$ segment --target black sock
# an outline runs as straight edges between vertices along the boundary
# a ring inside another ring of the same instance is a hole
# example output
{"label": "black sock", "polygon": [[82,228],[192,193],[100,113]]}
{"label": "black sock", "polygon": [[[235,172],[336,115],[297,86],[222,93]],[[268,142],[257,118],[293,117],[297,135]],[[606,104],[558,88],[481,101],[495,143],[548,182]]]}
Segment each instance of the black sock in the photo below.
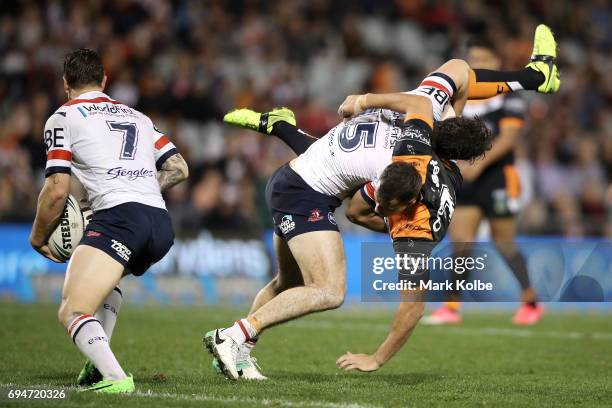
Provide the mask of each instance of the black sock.
{"label": "black sock", "polygon": [[531,68],[525,68],[518,71],[500,71],[481,69],[473,69],[477,82],[504,82],[508,83],[513,82],[517,82],[526,90],[536,90],[545,80],[544,74]]}
{"label": "black sock", "polygon": [[524,258],[521,253],[517,252],[509,257],[503,256],[515,276],[521,287],[524,290],[530,287],[530,282],[527,270],[527,266]]}
{"label": "black sock", "polygon": [[303,153],[318,139],[300,130],[295,126],[283,121],[281,121],[274,124],[272,130],[271,134],[280,138],[284,142],[298,155]]}

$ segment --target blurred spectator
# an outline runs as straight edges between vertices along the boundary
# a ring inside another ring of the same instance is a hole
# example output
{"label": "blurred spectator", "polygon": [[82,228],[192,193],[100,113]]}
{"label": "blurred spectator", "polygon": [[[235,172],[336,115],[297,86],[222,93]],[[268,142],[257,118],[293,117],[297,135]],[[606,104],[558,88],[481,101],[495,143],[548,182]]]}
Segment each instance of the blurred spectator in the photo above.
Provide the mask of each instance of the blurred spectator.
{"label": "blurred spectator", "polygon": [[520,228],[524,234],[611,235],[612,208],[612,108],[612,80],[608,72],[612,59],[612,11],[607,0],[563,1],[550,8],[537,1],[502,1],[498,2],[438,0],[378,2],[369,1],[291,0],[275,3],[258,0],[209,1],[176,1],[130,0],[70,2],[64,0],[4,1],[0,10],[0,221],[31,220],[45,160],[41,133],[46,119],[64,100],[61,78],[62,58],[71,48],[87,46],[101,52],[109,78],[107,92],[113,97],[148,113],[162,130],[170,134],[194,169],[190,182],[169,192],[166,201],[181,234],[194,234],[202,228],[231,233],[257,233],[271,225],[262,195],[267,178],[275,168],[293,156],[279,140],[225,127],[219,122],[223,112],[236,106],[249,106],[263,111],[279,104],[294,108],[301,128],[321,136],[336,122],[335,109],[347,94],[365,91],[385,92],[410,89],[430,70],[451,56],[461,56],[461,48],[470,35],[487,35],[497,43],[509,70],[523,66],[530,53],[532,32],[537,22],[550,23],[561,43],[562,91],[556,96],[529,96],[528,126],[516,155],[527,192]]}

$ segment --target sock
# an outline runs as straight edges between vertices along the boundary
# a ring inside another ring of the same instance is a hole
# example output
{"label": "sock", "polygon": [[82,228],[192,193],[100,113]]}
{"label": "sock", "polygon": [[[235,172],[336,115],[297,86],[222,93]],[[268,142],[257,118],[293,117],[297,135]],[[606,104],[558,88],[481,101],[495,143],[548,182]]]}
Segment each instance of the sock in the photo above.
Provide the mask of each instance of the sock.
{"label": "sock", "polygon": [[455,312],[459,312],[461,303],[456,301],[447,301],[443,303],[445,307]]}
{"label": "sock", "polygon": [[104,300],[99,308],[93,316],[101,323],[110,343],[122,301],[122,292],[118,285],[111,292]]}
{"label": "sock", "polygon": [[258,337],[257,336],[253,337],[244,343],[245,348],[247,348],[250,355],[250,351],[256,346],[258,339]]}
{"label": "sock", "polygon": [[536,307],[537,305],[537,296],[535,291],[530,287],[528,287],[522,291],[521,298],[522,302],[532,307]]}
{"label": "sock", "polygon": [[524,258],[520,252],[517,252],[509,256],[503,256],[520,285],[522,290],[524,291],[530,287],[530,282],[527,269],[527,266]]}
{"label": "sock", "polygon": [[504,93],[521,90],[536,90],[544,82],[545,78],[542,73],[530,68],[525,68],[519,71],[498,71],[482,69],[470,69],[469,76],[469,80],[468,99],[486,99]]}
{"label": "sock", "polygon": [[257,337],[257,332],[247,320],[248,319],[240,319],[234,323],[234,325],[221,331],[230,337],[240,345]]}
{"label": "sock", "polygon": [[318,139],[297,128],[297,127],[281,120],[273,125],[273,129],[271,134],[280,138],[284,142],[298,155],[303,153]]}
{"label": "sock", "polygon": [[68,326],[68,332],[77,347],[95,366],[106,380],[119,380],[128,377],[119,364],[111,350],[108,339],[100,322],[91,315],[87,314],[83,314],[75,317]]}
{"label": "sock", "polygon": [[244,343],[243,342],[243,347],[240,348],[237,360],[246,360],[250,355],[256,344],[258,340],[258,337],[254,337]]}

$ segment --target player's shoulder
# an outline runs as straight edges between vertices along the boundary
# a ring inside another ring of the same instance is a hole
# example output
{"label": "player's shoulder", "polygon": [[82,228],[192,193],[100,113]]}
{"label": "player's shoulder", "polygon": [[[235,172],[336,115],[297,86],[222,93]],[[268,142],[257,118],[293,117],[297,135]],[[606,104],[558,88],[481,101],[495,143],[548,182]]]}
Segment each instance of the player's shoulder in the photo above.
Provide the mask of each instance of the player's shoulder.
{"label": "player's shoulder", "polygon": [[68,121],[69,110],[64,108],[65,107],[61,107],[49,116],[45,124],[45,128],[54,127],[60,125],[65,126]]}
{"label": "player's shoulder", "polygon": [[409,115],[401,126],[401,133],[399,138],[396,143],[393,154],[394,156],[407,155],[418,155],[429,154],[433,151],[432,144],[432,133],[433,131],[431,122],[426,118],[421,117],[417,115]]}

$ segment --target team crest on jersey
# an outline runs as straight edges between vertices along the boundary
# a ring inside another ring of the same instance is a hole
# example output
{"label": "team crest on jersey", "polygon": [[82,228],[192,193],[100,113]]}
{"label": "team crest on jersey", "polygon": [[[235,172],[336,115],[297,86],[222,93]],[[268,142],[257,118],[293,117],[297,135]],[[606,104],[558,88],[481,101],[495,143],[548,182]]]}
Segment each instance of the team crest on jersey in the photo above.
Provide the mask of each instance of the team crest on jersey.
{"label": "team crest on jersey", "polygon": [[279,227],[282,233],[285,234],[295,229],[296,225],[294,221],[293,220],[291,215],[284,215],[281,220]]}
{"label": "team crest on jersey", "polygon": [[321,213],[319,209],[312,209],[310,217],[306,220],[309,222],[315,222],[319,221],[323,219],[323,216],[321,216]]}

